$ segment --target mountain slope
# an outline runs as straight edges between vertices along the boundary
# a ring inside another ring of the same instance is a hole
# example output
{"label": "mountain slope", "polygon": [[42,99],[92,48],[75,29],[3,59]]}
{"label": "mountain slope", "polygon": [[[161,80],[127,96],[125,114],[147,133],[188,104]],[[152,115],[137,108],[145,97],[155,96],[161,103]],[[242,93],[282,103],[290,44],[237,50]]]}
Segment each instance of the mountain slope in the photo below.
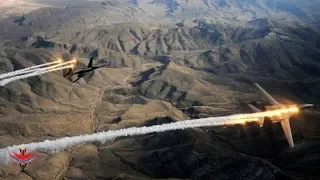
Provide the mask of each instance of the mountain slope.
{"label": "mountain slope", "polygon": [[[93,65],[107,65],[88,74],[75,83],[70,82],[77,77],[63,77],[63,70],[12,82],[0,88],[0,148],[12,145],[130,127],[148,126],[190,119],[251,112],[247,104],[267,105],[251,84],[256,81],[281,103],[320,103],[320,89],[319,77],[320,67],[320,32],[316,25],[319,18],[316,0],[306,2],[295,0],[124,0],[91,1],[81,0],[74,1],[37,0],[32,2],[48,6],[15,18],[0,20],[0,74],[52,61],[59,57],[67,61],[73,58],[78,58],[77,69],[86,68],[90,57],[94,57]],[[255,123],[172,131],[139,136],[113,139],[104,143],[98,142],[81,144],[57,153],[37,152],[37,159],[27,166],[27,174],[21,173],[17,164],[0,165],[0,179],[198,179],[307,179],[319,177],[319,114],[316,109],[290,118],[296,149],[289,149],[280,124],[267,122],[262,129]]]}
{"label": "mountain slope", "polygon": [[[298,1],[282,0],[242,0],[238,1],[230,0],[165,0],[138,0],[133,3],[139,5],[137,6],[146,7],[144,10],[153,6],[156,7],[161,7],[166,13],[178,18],[187,18],[216,17],[221,17],[231,19],[235,19],[239,21],[247,20],[264,17],[285,18],[289,20],[297,19],[304,20],[309,20],[313,21],[319,18],[319,13],[313,10],[313,6],[319,6],[319,1],[313,0],[310,4],[302,3]],[[218,18],[211,18],[216,19]]]}
{"label": "mountain slope", "polygon": [[143,21],[148,20],[153,18],[148,16],[143,14],[145,13],[139,9],[133,7],[128,4],[115,1],[104,1],[103,3],[99,2],[85,2],[80,4],[70,5],[65,8],[44,8],[37,10],[25,15],[21,18],[15,21],[16,23],[22,26],[27,26],[32,28],[36,30],[49,30],[77,28],[91,28],[96,27],[102,25],[104,26],[109,24],[118,23],[128,22],[133,21]]}

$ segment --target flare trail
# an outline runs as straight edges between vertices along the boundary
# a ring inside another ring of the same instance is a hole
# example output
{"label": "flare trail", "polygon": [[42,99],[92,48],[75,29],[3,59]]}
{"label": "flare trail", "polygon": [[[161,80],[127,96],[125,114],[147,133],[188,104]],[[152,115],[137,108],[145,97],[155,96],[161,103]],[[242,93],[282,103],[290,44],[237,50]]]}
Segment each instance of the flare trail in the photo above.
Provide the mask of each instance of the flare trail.
{"label": "flare trail", "polygon": [[61,63],[61,60],[57,60],[57,61],[52,62],[39,65],[32,66],[24,69],[18,70],[11,72],[3,74],[0,75],[0,79],[9,78],[7,77],[16,76],[22,74],[23,74],[36,71],[40,68],[47,66]]}
{"label": "flare trail", "polygon": [[[23,72],[21,74],[23,73],[23,75],[11,77],[11,78],[4,79],[0,81],[0,86],[3,86],[13,81],[14,81],[27,78],[29,77],[36,76],[47,73],[60,70],[69,68],[73,68],[73,65],[67,65],[75,62],[73,61],[69,61],[67,62],[61,63],[59,64],[44,68],[39,68],[30,70],[25,71],[27,72]],[[29,71],[31,72],[29,74],[28,71]],[[24,74],[25,73],[27,74]]]}
{"label": "flare trail", "polygon": [[0,81],[0,86],[3,86],[13,81],[14,81],[27,78],[30,77],[36,76],[51,72],[65,69],[70,68],[74,67],[72,66],[74,65],[67,65],[69,66],[65,66],[56,68],[52,68],[45,70],[36,71],[31,73],[19,76],[17,76]]}
{"label": "flare trail", "polygon": [[30,151],[41,149],[47,151],[58,152],[79,143],[96,141],[100,141],[103,143],[107,140],[118,137],[138,135],[174,130],[200,127],[213,126],[240,124],[248,122],[259,121],[260,118],[267,116],[269,117],[292,114],[296,113],[296,107],[289,108],[278,110],[268,111],[268,113],[263,112],[261,113],[243,114],[239,114],[227,116],[219,117],[204,118],[200,119],[180,121],[167,124],[139,127],[133,127],[124,129],[116,130],[111,130],[106,132],[102,132],[91,134],[77,136],[71,137],[67,137],[55,140],[48,140],[41,142],[11,146],[0,150],[0,162],[7,163],[9,159],[8,153],[19,148],[26,148]]}

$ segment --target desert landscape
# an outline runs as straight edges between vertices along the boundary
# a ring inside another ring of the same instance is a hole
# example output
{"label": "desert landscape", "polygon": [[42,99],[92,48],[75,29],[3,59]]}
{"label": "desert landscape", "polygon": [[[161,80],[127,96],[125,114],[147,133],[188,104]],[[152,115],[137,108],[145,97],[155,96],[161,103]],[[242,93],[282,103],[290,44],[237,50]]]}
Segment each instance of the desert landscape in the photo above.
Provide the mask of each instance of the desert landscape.
{"label": "desert landscape", "polygon": [[23,179],[27,180],[80,179],[92,180],[109,179],[115,180],[124,179],[200,179],[320,179],[320,155],[320,25],[320,0],[311,0],[307,2],[295,0],[108,0],[102,1],[72,0],[7,0],[0,3],[0,74],[52,61],[59,57],[66,61],[78,58],[77,69],[87,67],[90,57],[94,57],[94,66],[105,65],[72,83],[74,77],[64,77],[64,70],[15,81],[0,87],[0,149],[9,146],[131,127],[148,126],[193,119],[252,112],[247,104],[252,103],[259,107],[267,103],[251,83],[257,82],[281,103],[311,103],[317,106],[290,119],[295,148],[289,148],[280,124],[267,122],[261,129],[257,123],[241,125],[209,127],[170,131],[145,135],[116,138],[105,142],[82,143],[59,152],[37,151],[36,160],[28,165],[24,174],[16,163],[0,164],[0,179],[10,180]]}

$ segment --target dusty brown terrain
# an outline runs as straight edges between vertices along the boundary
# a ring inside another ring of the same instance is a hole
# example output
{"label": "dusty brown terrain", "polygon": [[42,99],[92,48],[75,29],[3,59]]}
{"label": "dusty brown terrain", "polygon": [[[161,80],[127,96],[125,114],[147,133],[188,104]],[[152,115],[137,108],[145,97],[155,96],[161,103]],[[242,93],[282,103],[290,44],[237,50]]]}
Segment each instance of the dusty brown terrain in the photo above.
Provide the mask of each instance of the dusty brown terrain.
{"label": "dusty brown terrain", "polygon": [[2,18],[6,18],[14,16],[20,16],[26,13],[28,13],[34,10],[44,7],[43,5],[35,3],[32,0],[28,1],[24,0],[25,1],[19,0],[8,0],[0,2],[0,6],[1,10],[0,17]]}
{"label": "dusty brown terrain", "polygon": [[[94,65],[107,65],[73,83],[59,71],[10,83],[0,88],[0,148],[16,144],[36,142],[45,140],[136,126],[147,126],[189,119],[249,112],[248,102],[265,103],[252,86],[252,82],[258,82],[280,102],[320,104],[320,83],[319,79],[320,65],[320,31],[315,25],[319,16],[308,3],[293,1],[274,2],[272,7],[269,1],[234,1],[228,0],[206,1],[114,1],[75,3],[46,1],[56,8],[41,8],[13,19],[2,19],[0,30],[0,74],[51,61],[61,55],[66,61],[74,57],[79,58],[77,69],[87,66],[89,57],[95,56]],[[215,127],[173,131],[133,137],[118,138],[103,144],[99,142],[80,144],[58,153],[39,151],[36,160],[27,166],[27,173],[21,173],[18,164],[0,165],[0,179],[131,179],[294,179],[319,178],[320,156],[319,108],[291,118],[296,149],[289,149],[279,124],[266,124],[262,129],[256,124],[237,125],[230,127]]]}

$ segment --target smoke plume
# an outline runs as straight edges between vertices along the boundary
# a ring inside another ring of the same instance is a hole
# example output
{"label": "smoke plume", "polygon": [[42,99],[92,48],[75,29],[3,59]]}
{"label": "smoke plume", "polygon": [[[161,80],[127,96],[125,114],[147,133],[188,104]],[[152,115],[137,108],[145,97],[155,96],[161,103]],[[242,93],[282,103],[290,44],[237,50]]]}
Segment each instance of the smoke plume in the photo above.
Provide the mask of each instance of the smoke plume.
{"label": "smoke plume", "polygon": [[19,148],[27,148],[28,151],[41,150],[55,152],[59,152],[63,150],[76,144],[87,142],[99,141],[103,143],[108,140],[118,137],[130,136],[147,134],[152,133],[168,131],[173,130],[202,127],[211,126],[224,125],[228,125],[235,124],[240,122],[257,121],[260,119],[256,118],[243,118],[242,115],[233,115],[229,116],[219,117],[206,118],[194,120],[188,120],[159,125],[148,126],[138,127],[133,127],[124,129],[116,130],[111,130],[106,132],[102,132],[91,134],[77,136],[71,137],[67,137],[55,140],[46,140],[46,141],[27,144],[16,145],[5,148],[0,150],[0,162],[4,163],[8,163],[9,159],[8,152],[15,151]]}
{"label": "smoke plume", "polygon": [[[69,62],[62,63],[48,67],[44,68],[33,68],[26,70],[26,68],[23,72],[22,70],[18,73],[23,74],[23,75],[11,77],[12,78],[7,78],[0,81],[0,86],[3,86],[13,81],[14,81],[27,78],[29,77],[36,76],[51,72],[60,70],[69,68],[73,68],[73,65],[67,65],[73,63],[73,61],[69,61]],[[37,66],[42,66],[40,65],[39,65]],[[8,72],[7,74],[9,74]],[[5,73],[4,75],[6,75]]]}
{"label": "smoke plume", "polygon": [[0,75],[0,79],[9,78],[7,77],[15,76],[27,73],[32,72],[39,70],[39,68],[40,68],[51,65],[61,63],[60,61],[53,61],[55,62],[47,63],[39,65],[32,66],[24,69],[18,70],[11,72],[3,74]]}

